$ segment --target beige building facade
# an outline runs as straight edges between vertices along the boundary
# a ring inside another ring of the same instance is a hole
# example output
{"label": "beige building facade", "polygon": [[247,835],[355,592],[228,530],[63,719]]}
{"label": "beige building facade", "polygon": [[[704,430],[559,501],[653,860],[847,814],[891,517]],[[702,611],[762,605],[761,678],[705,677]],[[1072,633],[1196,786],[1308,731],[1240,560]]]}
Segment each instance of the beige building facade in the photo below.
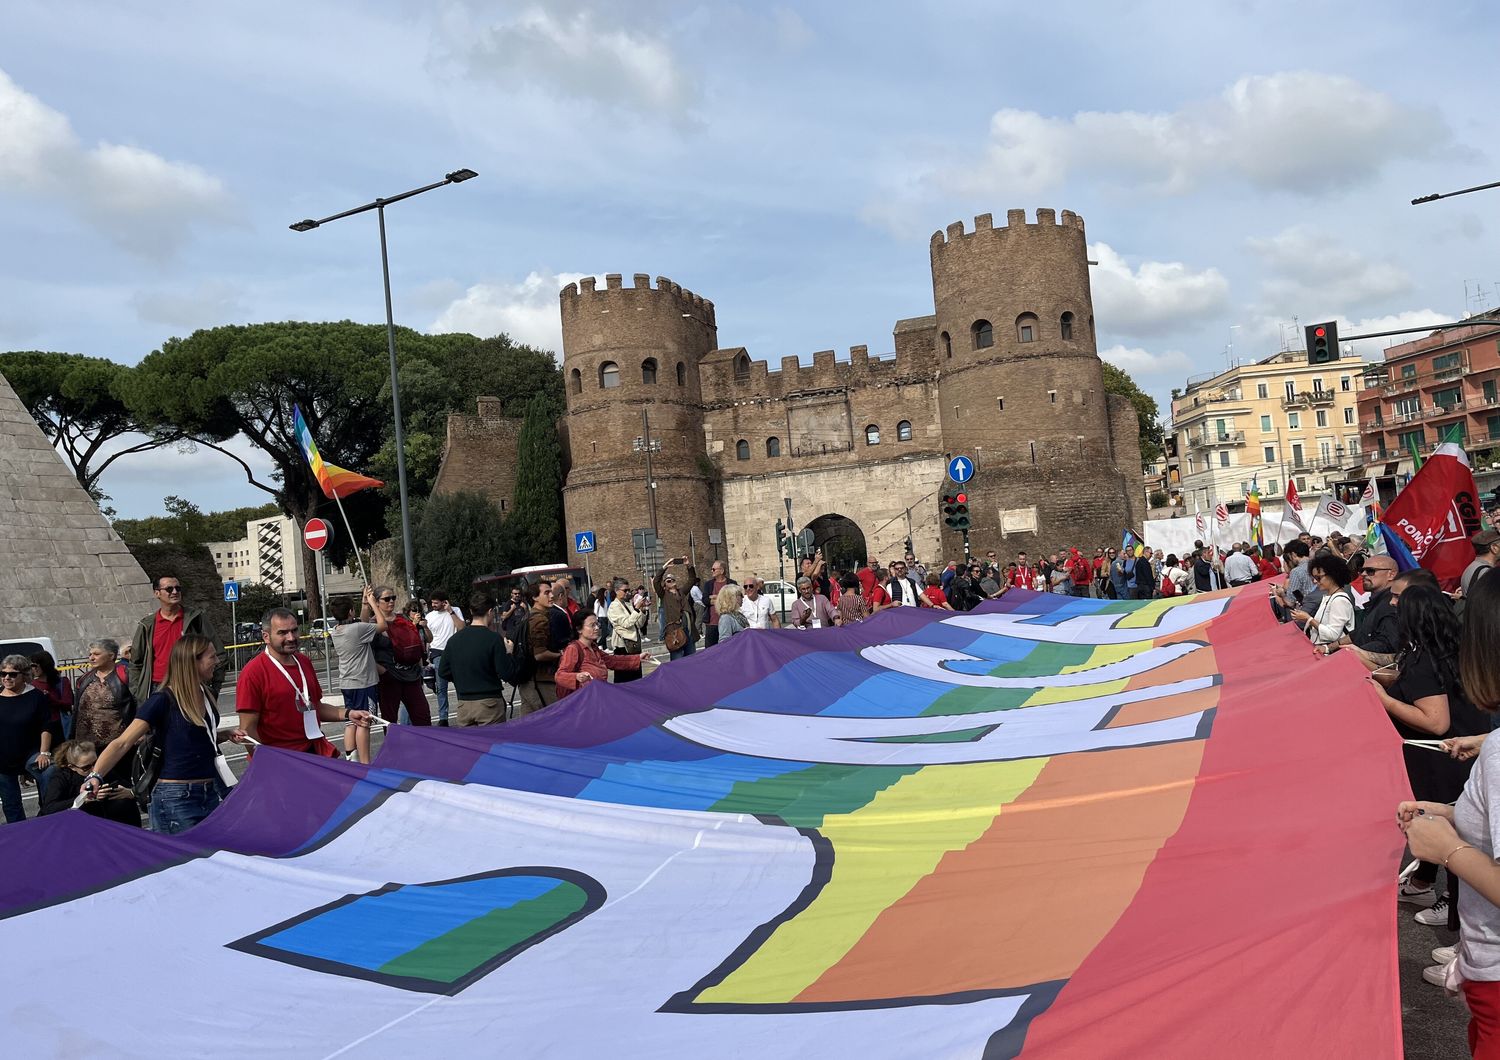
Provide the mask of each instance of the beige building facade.
{"label": "beige building facade", "polygon": [[[280,515],[249,521],[246,525],[246,536],[234,541],[208,543],[221,582],[259,583],[278,593],[300,595],[305,591],[307,580],[300,559],[308,553],[302,548],[300,527],[291,517]],[[357,573],[344,568],[325,570],[328,595],[358,592],[362,589]]]}
{"label": "beige building facade", "polygon": [[1357,401],[1367,364],[1354,358],[1310,365],[1305,351],[1284,351],[1264,359],[1189,379],[1185,391],[1174,391],[1170,432],[1176,446],[1183,507],[1209,511],[1217,502],[1240,503],[1254,480],[1265,498],[1283,497],[1288,479],[1295,481],[1299,494],[1316,496],[1364,462]]}

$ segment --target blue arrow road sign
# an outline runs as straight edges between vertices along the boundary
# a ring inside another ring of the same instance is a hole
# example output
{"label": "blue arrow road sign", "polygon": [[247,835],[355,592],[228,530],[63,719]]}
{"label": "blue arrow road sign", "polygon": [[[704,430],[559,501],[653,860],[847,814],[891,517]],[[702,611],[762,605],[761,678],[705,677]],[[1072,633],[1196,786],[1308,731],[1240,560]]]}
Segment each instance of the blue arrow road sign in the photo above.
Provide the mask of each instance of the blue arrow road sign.
{"label": "blue arrow road sign", "polygon": [[952,458],[947,465],[947,475],[953,482],[961,484],[966,482],[972,478],[974,473],[974,465],[972,460],[964,454]]}
{"label": "blue arrow road sign", "polygon": [[582,531],[575,533],[575,552],[579,554],[587,554],[596,551],[595,537],[593,531]]}
{"label": "blue arrow road sign", "polygon": [[224,601],[233,603],[238,601],[240,593],[240,587],[238,582],[232,581],[223,583]]}

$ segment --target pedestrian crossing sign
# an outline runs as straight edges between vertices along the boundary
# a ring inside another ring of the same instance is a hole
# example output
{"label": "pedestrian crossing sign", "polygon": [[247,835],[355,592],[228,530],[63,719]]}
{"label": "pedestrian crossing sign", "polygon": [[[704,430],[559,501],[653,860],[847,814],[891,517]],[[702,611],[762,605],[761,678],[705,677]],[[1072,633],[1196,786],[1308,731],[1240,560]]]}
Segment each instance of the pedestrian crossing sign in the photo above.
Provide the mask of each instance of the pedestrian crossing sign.
{"label": "pedestrian crossing sign", "polygon": [[575,552],[579,554],[586,554],[594,552],[596,549],[594,532],[590,531],[583,531],[575,533]]}
{"label": "pedestrian crossing sign", "polygon": [[224,582],[223,588],[224,592],[224,602],[233,603],[238,601],[240,593],[240,587],[238,583],[234,581]]}

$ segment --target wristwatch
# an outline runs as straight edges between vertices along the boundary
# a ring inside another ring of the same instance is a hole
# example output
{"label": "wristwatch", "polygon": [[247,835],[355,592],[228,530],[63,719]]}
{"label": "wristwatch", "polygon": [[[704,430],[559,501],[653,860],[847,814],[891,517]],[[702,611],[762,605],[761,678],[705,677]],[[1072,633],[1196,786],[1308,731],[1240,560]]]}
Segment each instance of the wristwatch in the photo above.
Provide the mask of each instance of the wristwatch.
{"label": "wristwatch", "polygon": [[351,708],[345,706],[343,709],[343,719],[348,722],[351,712]]}

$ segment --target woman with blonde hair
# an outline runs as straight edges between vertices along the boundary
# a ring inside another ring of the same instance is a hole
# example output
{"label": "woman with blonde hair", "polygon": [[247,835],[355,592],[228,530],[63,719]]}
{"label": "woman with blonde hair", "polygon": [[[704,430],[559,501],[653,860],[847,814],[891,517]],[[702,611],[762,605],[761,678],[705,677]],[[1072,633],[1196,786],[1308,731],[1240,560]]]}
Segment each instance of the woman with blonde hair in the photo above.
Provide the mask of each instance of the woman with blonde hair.
{"label": "woman with blonde hair", "polygon": [[[39,815],[46,815],[72,809],[89,774],[93,772],[97,758],[96,746],[91,740],[64,742],[58,749],[55,760],[56,768],[52,770],[40,798]],[[78,807],[89,814],[139,828],[141,817],[131,787],[106,788],[104,795],[86,801]]]}
{"label": "woman with blonde hair", "polygon": [[744,597],[743,589],[738,585],[731,582],[722,587],[715,597],[714,605],[718,618],[718,642],[721,643],[734,635],[747,629],[750,621],[740,610]]}
{"label": "woman with blonde hair", "polygon": [[218,751],[218,743],[231,738],[232,731],[218,731],[219,713],[211,688],[219,657],[212,641],[199,635],[186,634],[172,647],[165,679],[157,691],[142,704],[135,719],[106,747],[82,786],[93,798],[109,797],[102,778],[150,732],[161,752],[161,772],[150,797],[150,829],[161,834],[178,834],[196,825],[222,801],[233,778]]}

